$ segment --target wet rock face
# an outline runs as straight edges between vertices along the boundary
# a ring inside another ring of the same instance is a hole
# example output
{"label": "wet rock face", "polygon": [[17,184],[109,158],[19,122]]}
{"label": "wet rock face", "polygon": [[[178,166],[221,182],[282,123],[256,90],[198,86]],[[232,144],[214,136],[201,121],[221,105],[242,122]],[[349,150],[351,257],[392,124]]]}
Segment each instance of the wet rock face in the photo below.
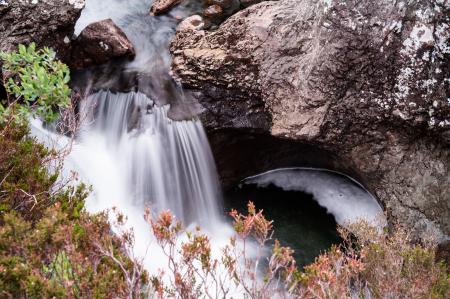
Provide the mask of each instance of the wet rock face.
{"label": "wet rock face", "polygon": [[171,9],[175,6],[181,3],[184,0],[154,0],[150,10],[153,15],[159,15],[169,11]]}
{"label": "wet rock face", "polygon": [[28,44],[33,41],[39,46],[47,46],[53,48],[61,59],[66,59],[70,56],[71,40],[74,30],[74,26],[84,6],[84,0],[50,0],[28,1],[4,0],[0,2],[0,50],[5,51],[10,51],[15,49],[18,44]]}
{"label": "wet rock face", "polygon": [[94,65],[100,65],[114,58],[131,58],[135,56],[135,51],[133,46],[123,31],[110,19],[99,21],[88,25],[85,29],[84,28],[74,42],[72,58],[70,65],[71,69],[82,69]]}
{"label": "wet rock face", "polygon": [[204,16],[208,19],[213,23],[220,23],[224,17],[223,11],[221,6],[217,4],[215,4],[208,6],[203,12]]}
{"label": "wet rock face", "polygon": [[[324,1],[302,0],[282,0],[257,4],[229,18],[216,31],[192,30],[179,30],[171,46],[173,57],[172,72],[186,87],[197,91],[198,98],[205,108],[204,119],[211,134],[226,129],[238,128],[248,132],[265,132],[277,138],[316,147],[331,154],[335,161],[328,166],[346,170],[361,180],[379,199],[393,221],[398,221],[415,229],[418,236],[425,236],[433,231],[443,240],[450,235],[450,79],[450,2],[440,0],[395,1],[385,0],[376,1],[336,0]],[[221,136],[221,145],[236,137],[231,133]],[[217,161],[221,159],[220,149],[215,149]],[[240,171],[235,171],[236,179],[241,177]],[[262,144],[253,151],[264,150]]]}

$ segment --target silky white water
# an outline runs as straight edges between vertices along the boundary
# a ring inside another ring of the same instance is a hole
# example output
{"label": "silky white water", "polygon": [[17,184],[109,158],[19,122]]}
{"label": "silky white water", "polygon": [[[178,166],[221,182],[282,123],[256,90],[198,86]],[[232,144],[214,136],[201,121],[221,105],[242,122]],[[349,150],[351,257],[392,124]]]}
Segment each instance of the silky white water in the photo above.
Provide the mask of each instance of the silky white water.
{"label": "silky white water", "polygon": [[[84,157],[76,157],[77,163],[83,177],[88,178],[93,185],[96,199],[88,203],[88,207],[95,210],[112,206],[106,198],[110,196],[120,197],[129,204],[139,207],[142,215],[142,207],[151,204],[155,210],[169,209],[180,219],[186,223],[210,224],[219,222],[220,192],[214,163],[204,131],[199,120],[194,117],[181,121],[172,121],[168,116],[173,109],[174,103],[186,101],[181,90],[173,83],[169,75],[170,57],[168,46],[178,21],[171,16],[152,17],[149,12],[152,0],[88,0],[76,25],[75,34],[79,34],[83,28],[93,22],[110,18],[125,32],[135,48],[136,56],[134,60],[125,65],[125,71],[136,70],[150,77],[151,94],[155,96],[151,99],[139,92],[125,93],[113,93],[106,91],[101,91],[91,96],[83,104],[89,125],[84,127],[78,143],[94,152],[101,152],[99,159],[106,164],[108,159],[114,166],[101,166],[97,168],[109,170],[103,174],[91,175],[94,160],[82,167]],[[188,9],[177,8],[171,12],[182,17],[189,13]],[[118,176],[121,180],[110,189],[119,189],[111,193],[105,185],[110,185],[109,180],[116,182]],[[155,103],[173,103],[159,108]],[[173,92],[162,93],[162,89],[173,89]]]}
{"label": "silky white water", "polygon": [[[97,202],[101,204],[108,201],[106,197],[121,197],[129,203],[141,208],[151,204],[155,210],[170,210],[185,223],[209,224],[219,219],[219,203],[220,195],[217,177],[213,159],[205,133],[199,120],[173,121],[166,116],[167,106],[160,107],[154,106],[153,102],[142,93],[122,93],[98,92],[88,98],[84,105],[92,115],[87,116],[88,127],[84,129],[79,141],[83,145],[90,148],[91,152],[101,152],[102,160],[108,158],[113,166],[107,166],[108,172],[94,175],[90,174],[95,162],[84,163],[87,169],[81,169],[83,177],[93,180],[102,180],[93,185],[95,189],[108,191],[111,184],[105,179],[112,174],[121,178],[121,192],[114,194],[99,194]],[[78,163],[82,163],[85,155],[78,157]],[[99,165],[98,169],[105,169],[106,166]]]}
{"label": "silky white water", "polygon": [[[135,237],[134,253],[138,258],[142,258],[147,269],[153,273],[167,267],[167,260],[152,236],[150,224],[144,220],[145,207],[150,207],[155,212],[168,209],[187,226],[200,225],[204,231],[210,235],[214,245],[212,250],[217,257],[233,231],[220,214],[220,191],[215,166],[204,130],[199,120],[173,121],[166,116],[167,106],[162,107],[154,106],[151,100],[141,93],[112,93],[105,91],[91,95],[83,105],[86,115],[83,126],[73,144],[69,155],[65,158],[63,174],[67,178],[72,170],[78,173],[82,181],[92,186],[93,190],[86,203],[87,210],[93,213],[116,208],[127,217],[126,228],[133,230]],[[41,122],[34,119],[31,123],[32,134],[49,147],[62,149],[71,142],[66,137],[53,133],[43,128]]]}

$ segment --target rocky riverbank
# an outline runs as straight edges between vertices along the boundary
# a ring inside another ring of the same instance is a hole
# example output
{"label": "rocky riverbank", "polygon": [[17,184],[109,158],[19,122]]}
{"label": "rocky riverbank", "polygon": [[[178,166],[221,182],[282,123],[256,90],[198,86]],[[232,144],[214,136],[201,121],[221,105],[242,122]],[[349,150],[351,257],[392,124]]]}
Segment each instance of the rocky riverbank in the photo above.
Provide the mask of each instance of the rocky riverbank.
{"label": "rocky riverbank", "polygon": [[[449,239],[450,177],[450,73],[450,3],[440,0],[391,3],[393,1],[342,1],[282,0],[262,2],[238,12],[213,31],[204,30],[200,16],[191,18],[180,26],[171,46],[173,74],[186,88],[193,92],[205,109],[202,115],[225,187],[230,186],[246,176],[277,167],[290,166],[306,166],[325,167],[345,172],[360,180],[379,200],[392,220],[401,222],[415,229],[418,236],[438,235],[441,240]],[[20,43],[36,42],[40,46],[52,46],[62,60],[72,64],[78,63],[72,53],[78,42],[72,37],[74,26],[85,1],[59,0],[32,2],[3,1],[0,5],[0,50],[10,50]],[[128,45],[120,53],[133,56],[133,49],[113,24],[108,23],[108,28],[118,33],[118,39]],[[93,52],[80,60],[79,65],[105,62],[92,59]],[[100,51],[105,49],[96,37],[89,42]],[[108,34],[105,39],[115,37]]]}
{"label": "rocky riverbank", "polygon": [[[443,1],[415,1],[411,3],[384,1],[334,1],[282,0],[257,4],[232,16],[215,31],[198,30],[193,26],[182,26],[172,43],[173,73],[184,86],[197,92],[197,98],[205,108],[203,117],[210,134],[219,169],[227,180],[232,176],[235,181],[250,173],[290,164],[325,166],[352,174],[359,179],[377,196],[392,220],[406,224],[422,237],[437,234],[441,240],[447,239],[450,232],[450,102],[450,3]],[[242,172],[242,164],[232,161],[246,161],[243,165],[255,165]]]}

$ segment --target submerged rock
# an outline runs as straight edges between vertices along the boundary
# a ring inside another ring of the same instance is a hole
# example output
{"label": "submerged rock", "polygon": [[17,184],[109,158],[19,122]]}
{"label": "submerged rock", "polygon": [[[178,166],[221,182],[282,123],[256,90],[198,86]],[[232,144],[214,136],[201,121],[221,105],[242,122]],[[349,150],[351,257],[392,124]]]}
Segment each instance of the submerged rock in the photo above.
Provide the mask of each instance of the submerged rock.
{"label": "submerged rock", "polygon": [[222,7],[216,4],[213,5],[209,6],[205,9],[203,13],[205,17],[209,19],[212,23],[219,23],[222,19],[224,17]]}
{"label": "submerged rock", "polygon": [[[440,240],[449,239],[450,229],[450,3],[437,0],[419,0],[407,3],[387,0],[373,1],[344,1],[282,0],[256,4],[230,17],[214,32],[200,30],[178,31],[170,47],[173,55],[172,72],[185,86],[197,92],[197,97],[205,109],[203,117],[210,136],[221,176],[236,181],[247,175],[280,166],[321,166],[346,172],[359,179],[380,200],[392,223],[398,221],[412,228],[418,236],[437,235]],[[252,148],[243,151],[243,146]]]}
{"label": "submerged rock", "polygon": [[201,30],[205,27],[205,23],[202,17],[198,15],[194,15],[185,19],[178,25],[177,30],[178,31],[191,30]]}
{"label": "submerged rock", "polygon": [[70,65],[72,69],[80,69],[95,65],[102,64],[114,58],[128,57],[131,58],[135,56],[135,51],[133,46],[123,31],[110,19],[107,19],[90,24],[83,30],[74,42],[72,58]]}

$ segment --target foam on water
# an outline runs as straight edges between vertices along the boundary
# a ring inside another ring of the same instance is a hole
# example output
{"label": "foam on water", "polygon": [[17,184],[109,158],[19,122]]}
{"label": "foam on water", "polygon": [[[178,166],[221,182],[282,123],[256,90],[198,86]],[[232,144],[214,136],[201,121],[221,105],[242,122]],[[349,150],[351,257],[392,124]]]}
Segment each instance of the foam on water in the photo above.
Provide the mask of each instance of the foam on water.
{"label": "foam on water", "polygon": [[296,191],[302,191],[313,195],[314,199],[322,206],[326,208],[335,218],[338,224],[343,225],[357,221],[359,219],[364,219],[375,224],[379,224],[382,217],[383,210],[375,199],[371,194],[355,181],[345,176],[326,170],[306,168],[287,168],[274,170],[248,178],[243,182],[265,186],[272,184],[285,190]]}

